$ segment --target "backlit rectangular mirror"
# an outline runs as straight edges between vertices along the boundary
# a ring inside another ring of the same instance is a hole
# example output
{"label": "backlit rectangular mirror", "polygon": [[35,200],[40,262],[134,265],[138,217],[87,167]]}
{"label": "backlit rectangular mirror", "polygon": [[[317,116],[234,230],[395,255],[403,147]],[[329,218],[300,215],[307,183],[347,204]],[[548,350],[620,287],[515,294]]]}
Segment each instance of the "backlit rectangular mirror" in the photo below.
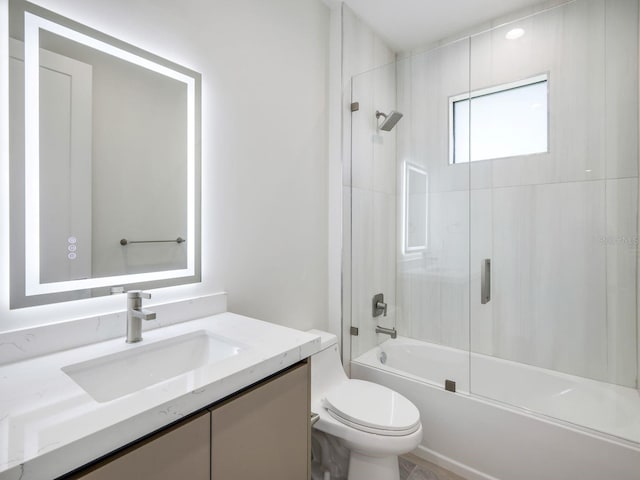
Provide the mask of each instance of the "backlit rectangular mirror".
{"label": "backlit rectangular mirror", "polygon": [[404,183],[403,187],[404,193],[404,204],[403,253],[406,255],[417,253],[423,251],[427,248],[428,216],[428,179],[427,172],[421,167],[404,162]]}
{"label": "backlit rectangular mirror", "polygon": [[200,74],[25,1],[9,0],[10,46],[9,50],[11,223],[11,308],[110,294],[111,287],[150,288],[196,282],[200,279]]}

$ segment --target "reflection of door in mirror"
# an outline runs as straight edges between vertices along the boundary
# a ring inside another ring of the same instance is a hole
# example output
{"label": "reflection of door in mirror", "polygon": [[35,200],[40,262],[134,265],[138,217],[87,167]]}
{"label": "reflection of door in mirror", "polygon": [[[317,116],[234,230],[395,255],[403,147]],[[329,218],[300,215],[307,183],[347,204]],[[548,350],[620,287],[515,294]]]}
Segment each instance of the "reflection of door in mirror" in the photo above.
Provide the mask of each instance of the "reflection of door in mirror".
{"label": "reflection of door in mirror", "polygon": [[[40,183],[40,234],[48,240],[41,244],[40,280],[44,283],[91,278],[91,164],[91,160],[92,82],[92,66],[85,63],[41,48],[40,55],[40,96],[42,100],[40,111],[40,178],[47,180]],[[19,42],[11,40],[10,68],[11,82],[16,87],[12,92],[12,101],[24,101],[24,83],[23,50]],[[24,122],[15,125],[12,131],[14,146],[24,135]]]}

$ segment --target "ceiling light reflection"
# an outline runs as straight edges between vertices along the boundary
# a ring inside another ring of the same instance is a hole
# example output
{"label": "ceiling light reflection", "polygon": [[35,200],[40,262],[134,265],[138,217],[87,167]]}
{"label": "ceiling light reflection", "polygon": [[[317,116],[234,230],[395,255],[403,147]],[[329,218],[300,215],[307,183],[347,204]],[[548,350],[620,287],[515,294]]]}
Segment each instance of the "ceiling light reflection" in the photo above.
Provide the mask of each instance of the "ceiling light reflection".
{"label": "ceiling light reflection", "polygon": [[505,37],[506,39],[513,40],[520,38],[525,35],[525,30],[522,28],[515,28],[511,30],[506,33]]}

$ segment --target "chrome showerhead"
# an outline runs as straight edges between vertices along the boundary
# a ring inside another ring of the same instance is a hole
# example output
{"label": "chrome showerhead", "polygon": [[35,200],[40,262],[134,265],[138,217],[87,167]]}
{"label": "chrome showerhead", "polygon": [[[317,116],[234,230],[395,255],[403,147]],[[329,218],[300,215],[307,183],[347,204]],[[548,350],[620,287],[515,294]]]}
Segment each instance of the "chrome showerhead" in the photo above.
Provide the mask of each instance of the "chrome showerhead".
{"label": "chrome showerhead", "polygon": [[376,111],[376,120],[383,116],[384,120],[378,127],[380,129],[386,131],[391,131],[395,126],[399,120],[404,116],[401,112],[391,111],[388,115],[382,112]]}

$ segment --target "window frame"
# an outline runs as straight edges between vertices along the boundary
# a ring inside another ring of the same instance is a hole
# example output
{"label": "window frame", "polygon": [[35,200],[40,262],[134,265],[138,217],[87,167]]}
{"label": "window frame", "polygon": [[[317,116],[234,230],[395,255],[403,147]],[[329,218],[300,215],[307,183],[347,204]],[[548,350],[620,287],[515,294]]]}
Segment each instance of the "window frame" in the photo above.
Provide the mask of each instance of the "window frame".
{"label": "window frame", "polygon": [[[511,158],[524,156],[544,154],[550,152],[550,119],[549,115],[550,95],[550,85],[551,85],[549,72],[545,72],[531,77],[516,81],[476,90],[455,95],[448,97],[448,126],[449,144],[448,161],[449,165],[453,165],[468,164],[476,162],[489,161],[501,158]],[[475,98],[486,96],[509,91],[524,87],[535,85],[540,83],[546,83],[547,87],[547,109],[546,113],[547,119],[547,143],[545,151],[526,154],[522,154],[478,160],[472,160],[471,155],[471,149],[469,149],[469,154],[470,158],[465,162],[455,162],[455,111],[454,107],[457,102],[466,101],[470,102]]]}

